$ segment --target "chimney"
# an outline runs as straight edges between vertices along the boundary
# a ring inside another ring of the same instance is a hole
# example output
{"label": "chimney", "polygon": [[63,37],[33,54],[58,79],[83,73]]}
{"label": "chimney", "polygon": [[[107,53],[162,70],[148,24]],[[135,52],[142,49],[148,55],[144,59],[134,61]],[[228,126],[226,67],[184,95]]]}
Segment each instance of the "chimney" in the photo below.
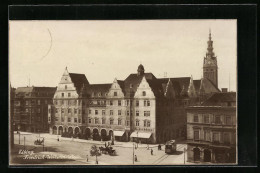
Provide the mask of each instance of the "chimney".
{"label": "chimney", "polygon": [[228,89],[226,88],[222,88],[222,92],[224,93],[228,92]]}

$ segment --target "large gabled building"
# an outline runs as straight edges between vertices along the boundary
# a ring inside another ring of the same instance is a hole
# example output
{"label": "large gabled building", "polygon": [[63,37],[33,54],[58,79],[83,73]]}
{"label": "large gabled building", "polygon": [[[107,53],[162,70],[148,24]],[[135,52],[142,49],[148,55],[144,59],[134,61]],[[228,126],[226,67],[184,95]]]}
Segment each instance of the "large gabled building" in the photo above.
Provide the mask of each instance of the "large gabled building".
{"label": "large gabled building", "polygon": [[[211,77],[211,75],[205,75],[201,80],[195,80],[191,77],[173,78],[157,78],[151,73],[145,73],[144,66],[140,64],[137,69],[137,73],[130,74],[125,80],[119,80],[115,79],[111,84],[90,84],[84,74],[77,74],[69,73],[66,67],[53,99],[54,104],[49,106],[49,115],[50,133],[55,134],[65,134],[69,136],[73,135],[84,138],[92,138],[96,140],[104,140],[114,138],[117,140],[127,141],[132,140],[141,141],[150,143],[161,142],[182,137],[186,138],[186,115],[185,108],[190,105],[199,105],[207,98],[216,92],[220,92],[215,81]],[[207,57],[210,58],[213,54],[208,53]],[[212,49],[208,47],[208,51],[212,51]],[[208,46],[212,47],[211,41]]]}

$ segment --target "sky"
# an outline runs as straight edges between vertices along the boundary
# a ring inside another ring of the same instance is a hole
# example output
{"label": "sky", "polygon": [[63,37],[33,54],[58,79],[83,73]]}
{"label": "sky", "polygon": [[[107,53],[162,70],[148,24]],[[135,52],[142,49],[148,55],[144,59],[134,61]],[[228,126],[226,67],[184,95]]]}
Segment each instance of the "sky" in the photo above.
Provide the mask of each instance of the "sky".
{"label": "sky", "polygon": [[9,77],[12,87],[35,86],[46,86],[53,87],[57,86],[66,67],[70,73],[84,73],[91,84],[104,83],[112,83],[114,79],[124,80],[129,74],[137,72],[137,68],[140,63],[144,66],[146,72],[151,72],[158,78],[163,78],[167,72],[167,77],[189,77],[192,75],[194,79],[200,79],[202,75],[203,59],[206,53],[209,34],[209,29],[211,29],[214,50],[218,63],[219,88],[229,88],[229,82],[231,91],[236,91],[237,79],[236,75],[237,63],[237,27],[236,20],[95,20],[61,21],[42,21],[38,20],[32,21],[9,21]]}

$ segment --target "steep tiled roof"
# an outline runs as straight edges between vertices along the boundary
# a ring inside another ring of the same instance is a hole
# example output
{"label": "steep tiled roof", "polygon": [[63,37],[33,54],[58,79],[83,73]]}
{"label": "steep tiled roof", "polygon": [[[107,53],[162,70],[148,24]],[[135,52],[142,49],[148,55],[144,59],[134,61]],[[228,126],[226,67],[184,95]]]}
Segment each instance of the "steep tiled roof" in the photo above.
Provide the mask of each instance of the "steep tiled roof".
{"label": "steep tiled roof", "polygon": [[230,102],[236,102],[236,92],[229,92],[225,93],[215,93],[202,104],[204,106],[215,106],[221,104],[219,103]]}
{"label": "steep tiled roof", "polygon": [[98,93],[102,94],[102,97],[104,97],[106,92],[107,94],[109,90],[110,89],[112,84],[90,84],[87,89],[87,90],[88,93],[91,97],[93,93],[94,93],[96,97]]}
{"label": "steep tiled roof", "polygon": [[89,83],[85,75],[83,74],[69,73],[71,79],[74,84],[74,86],[75,86],[78,93],[80,93],[81,88],[83,85],[84,82],[84,85],[88,85]]}
{"label": "steep tiled roof", "polygon": [[139,85],[144,75],[147,81],[148,80],[153,80],[157,78],[151,73],[146,73],[143,75],[137,75],[136,73],[134,74],[130,74],[124,81],[124,88],[125,96],[128,97],[133,96],[137,89],[137,88]]}

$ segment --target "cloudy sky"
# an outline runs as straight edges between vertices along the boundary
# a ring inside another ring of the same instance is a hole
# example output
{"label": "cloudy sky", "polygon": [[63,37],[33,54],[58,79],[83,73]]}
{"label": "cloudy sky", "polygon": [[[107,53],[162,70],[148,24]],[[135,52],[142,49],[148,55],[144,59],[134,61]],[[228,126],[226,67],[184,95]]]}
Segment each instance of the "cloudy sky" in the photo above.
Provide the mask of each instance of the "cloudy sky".
{"label": "cloudy sky", "polygon": [[214,51],[217,57],[219,69],[219,88],[229,87],[229,73],[230,75],[230,89],[236,92],[236,68],[237,50],[236,37],[237,33],[236,24],[236,20],[115,20],[111,21],[107,20],[91,21],[88,20],[84,21],[9,21],[9,75],[12,86],[17,87],[28,86],[30,77],[30,84],[36,86],[57,86],[66,66],[71,73],[84,73],[90,83],[112,83],[115,78],[122,80],[126,78],[130,73],[136,73],[137,68],[140,63],[144,64],[145,72],[151,72],[158,78],[164,77],[164,72],[167,72],[167,77],[187,77],[192,75],[194,79],[199,79],[202,75],[203,58],[206,53],[207,43],[210,27],[212,35]]}

